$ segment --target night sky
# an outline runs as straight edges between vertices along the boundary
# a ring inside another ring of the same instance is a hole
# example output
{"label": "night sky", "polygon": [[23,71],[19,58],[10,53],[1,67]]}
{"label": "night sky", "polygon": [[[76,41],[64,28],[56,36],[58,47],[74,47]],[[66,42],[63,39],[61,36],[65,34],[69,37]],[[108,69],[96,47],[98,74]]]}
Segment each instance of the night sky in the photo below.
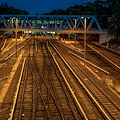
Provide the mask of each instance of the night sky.
{"label": "night sky", "polygon": [[4,2],[8,3],[8,6],[12,6],[18,9],[23,10],[27,10],[25,11],[29,12],[30,15],[33,15],[37,13],[39,14],[43,14],[49,12],[50,12],[55,9],[67,9],[67,8],[76,4],[79,5],[85,3],[89,1],[92,1],[90,0],[0,0],[0,6],[2,2],[3,3],[6,3]]}

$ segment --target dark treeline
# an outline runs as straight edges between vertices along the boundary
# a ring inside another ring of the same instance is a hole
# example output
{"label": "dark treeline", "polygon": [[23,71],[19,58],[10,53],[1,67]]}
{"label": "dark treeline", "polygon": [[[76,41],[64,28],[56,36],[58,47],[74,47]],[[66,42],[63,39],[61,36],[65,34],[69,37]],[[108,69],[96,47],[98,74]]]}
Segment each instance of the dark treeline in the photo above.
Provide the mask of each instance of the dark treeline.
{"label": "dark treeline", "polygon": [[5,15],[9,14],[14,15],[28,15],[29,13],[28,12],[24,10],[20,10],[10,6],[9,7],[7,3],[3,4],[3,2],[0,7],[0,14],[3,15],[4,14]]}
{"label": "dark treeline", "polygon": [[[45,13],[45,15],[95,15],[97,18],[102,28],[104,28],[108,30],[108,33],[114,36],[114,40],[115,40],[117,44],[120,44],[120,0],[94,0],[94,2],[91,1],[83,4],[77,5],[73,5],[75,6],[70,7],[65,10],[60,9],[54,10],[49,13]],[[5,4],[2,3],[0,7],[0,14],[11,14],[16,15],[14,14],[21,15],[28,15],[29,13],[27,11],[23,10],[16,9],[13,7],[7,5],[9,4],[5,3]]]}
{"label": "dark treeline", "polygon": [[109,34],[113,35],[116,42],[118,45],[120,42],[120,0],[94,0],[94,2],[91,1],[83,4],[84,5],[75,5],[71,7],[70,7],[65,10],[60,9],[54,10],[53,11],[49,13],[44,13],[47,15],[96,15],[97,18],[100,23],[101,27],[107,29]]}
{"label": "dark treeline", "polygon": [[49,13],[45,13],[45,14],[50,15],[112,15],[116,13],[114,12],[120,12],[120,8],[119,10],[120,4],[120,0],[103,0],[105,1],[101,0],[94,0],[94,2],[91,1],[86,3],[83,3],[83,5],[75,5],[71,7],[70,7],[65,10],[60,9],[54,10],[53,11]]}

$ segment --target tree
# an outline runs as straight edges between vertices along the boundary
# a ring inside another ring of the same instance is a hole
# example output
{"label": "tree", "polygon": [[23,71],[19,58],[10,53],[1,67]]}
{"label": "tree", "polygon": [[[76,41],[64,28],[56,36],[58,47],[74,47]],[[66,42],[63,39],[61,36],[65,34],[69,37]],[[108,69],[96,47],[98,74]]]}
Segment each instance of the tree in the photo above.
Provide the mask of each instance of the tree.
{"label": "tree", "polygon": [[24,15],[28,15],[29,13],[27,11],[23,10],[16,9],[13,7],[7,5],[9,4],[5,3],[5,4],[2,3],[0,7],[0,14],[11,14]]}
{"label": "tree", "polygon": [[120,44],[120,8],[119,10],[120,6],[120,1],[119,0],[113,1],[115,0],[107,0],[110,1],[109,5],[107,6],[110,6],[112,14],[112,16],[110,17],[108,17],[108,32],[112,35],[114,36],[115,40],[117,43],[118,44]]}

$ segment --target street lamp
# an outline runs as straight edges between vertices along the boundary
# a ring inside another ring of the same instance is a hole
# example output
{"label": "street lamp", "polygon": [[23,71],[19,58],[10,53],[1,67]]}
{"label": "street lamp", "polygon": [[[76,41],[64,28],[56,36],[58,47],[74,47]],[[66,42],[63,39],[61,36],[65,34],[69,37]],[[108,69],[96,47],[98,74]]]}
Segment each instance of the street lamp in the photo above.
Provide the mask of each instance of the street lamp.
{"label": "street lamp", "polygon": [[13,19],[15,18],[11,18],[12,24],[12,29],[13,27]]}
{"label": "street lamp", "polygon": [[79,20],[74,18],[73,20],[75,20],[75,48],[76,46],[76,28],[77,20]]}
{"label": "street lamp", "polygon": [[[14,25],[13,25],[15,17],[14,19],[14,17],[10,17],[11,21],[11,27],[13,30]],[[12,35],[11,33],[11,37],[12,39]]]}
{"label": "street lamp", "polygon": [[11,27],[13,30],[13,22],[15,18],[13,17],[11,18],[10,16],[11,22]]}
{"label": "street lamp", "polygon": [[69,35],[69,42],[70,40],[70,33],[68,33]]}
{"label": "street lamp", "polygon": [[16,33],[15,31],[16,35],[16,58],[17,56],[17,28],[18,22],[18,18],[16,18]]}
{"label": "street lamp", "polygon": [[85,16],[84,23],[84,68],[85,66],[86,54],[86,18]]}

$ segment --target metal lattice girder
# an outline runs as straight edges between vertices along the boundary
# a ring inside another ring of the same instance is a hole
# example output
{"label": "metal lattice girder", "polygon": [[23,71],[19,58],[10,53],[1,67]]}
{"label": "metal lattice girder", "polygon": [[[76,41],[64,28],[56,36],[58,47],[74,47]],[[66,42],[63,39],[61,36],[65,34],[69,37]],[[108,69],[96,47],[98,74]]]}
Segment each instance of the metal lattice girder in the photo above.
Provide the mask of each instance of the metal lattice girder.
{"label": "metal lattice girder", "polygon": [[[100,26],[98,21],[95,16],[79,15],[0,15],[0,30],[8,31],[15,31],[16,29],[16,18],[18,19],[17,30],[18,31],[43,31],[48,32],[46,31],[57,32],[74,33],[76,28],[76,33],[84,33],[85,17],[87,21],[86,24],[86,33],[95,34],[102,34],[102,30]],[[76,27],[75,24],[75,20],[73,19],[77,19],[76,22]]]}

